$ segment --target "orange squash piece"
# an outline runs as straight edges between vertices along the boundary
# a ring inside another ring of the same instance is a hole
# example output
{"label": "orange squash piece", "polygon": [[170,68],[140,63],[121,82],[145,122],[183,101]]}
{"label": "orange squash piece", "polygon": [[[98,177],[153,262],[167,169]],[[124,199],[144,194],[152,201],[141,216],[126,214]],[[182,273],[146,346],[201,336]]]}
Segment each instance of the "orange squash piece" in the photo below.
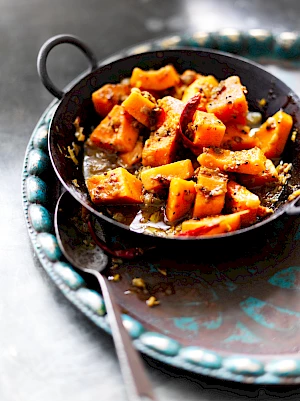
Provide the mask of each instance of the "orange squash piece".
{"label": "orange squash piece", "polygon": [[278,180],[278,173],[273,163],[270,159],[267,159],[265,164],[265,168],[263,172],[257,175],[240,174],[238,178],[239,182],[246,187],[251,189],[252,188],[260,187],[273,182],[277,182]]}
{"label": "orange squash piece", "polygon": [[141,92],[135,88],[134,88],[130,94],[122,104],[126,111],[142,124],[148,128],[154,127],[156,121],[154,109],[156,108],[156,104],[150,100],[149,93],[147,97],[147,92]]}
{"label": "orange squash piece", "polygon": [[236,151],[248,149],[255,147],[260,147],[260,142],[259,138],[255,135],[249,135],[250,127],[242,125],[231,124],[226,126],[226,130],[220,146],[222,148],[231,150]]}
{"label": "orange squash piece", "polygon": [[211,148],[204,148],[202,154],[198,156],[197,161],[202,165],[206,167],[215,169],[218,168],[223,171],[241,173],[255,175],[262,173],[265,169],[266,158],[261,150],[257,147],[248,150],[234,151],[236,152],[225,149],[217,148],[209,147]]}
{"label": "orange squash piece", "polygon": [[227,189],[227,183],[228,179],[226,174],[221,173],[219,170],[215,170],[209,169],[205,167],[201,167],[199,171],[197,179],[196,192],[196,197],[193,212],[193,217],[198,218],[212,215],[216,215],[220,214],[224,206],[225,202],[225,196]]}
{"label": "orange squash piece", "polygon": [[154,167],[168,164],[174,161],[176,153],[178,142],[178,135],[172,135],[159,137],[153,136],[146,140],[143,150],[142,155],[142,164],[145,166],[149,166]]}
{"label": "orange squash piece", "polygon": [[208,101],[209,101],[211,94],[213,88],[218,86],[219,83],[215,77],[211,75],[207,75],[209,76],[201,76],[196,79],[193,83],[186,88],[184,92],[182,97],[182,101],[186,103],[187,101],[195,95],[200,92],[201,94],[201,99],[198,108],[198,110],[206,111],[206,106]]}
{"label": "orange squash piece", "polygon": [[213,114],[197,110],[194,115],[192,124],[189,129],[193,132],[193,143],[198,147],[220,146],[221,143],[226,130],[226,126]]}
{"label": "orange squash piece", "polygon": [[248,104],[245,96],[246,88],[242,85],[238,76],[230,76],[230,77],[220,82],[218,86],[212,90],[212,94],[208,104],[206,108],[208,112],[213,113],[224,123],[232,122],[238,124],[246,124],[247,115],[248,111]]}
{"label": "orange squash piece", "polygon": [[126,111],[122,106],[116,104],[111,111],[100,123],[93,131],[89,138],[92,143],[101,148],[118,152],[130,152],[134,147],[139,135],[139,131],[137,127],[137,122]]}
{"label": "orange squash piece", "polygon": [[111,111],[114,106],[122,103],[130,93],[130,85],[120,83],[118,84],[106,84],[96,91],[92,93],[92,100],[96,111],[100,116],[104,117]]}
{"label": "orange squash piece", "polygon": [[260,201],[259,197],[251,192],[243,186],[233,181],[229,181],[227,186],[226,201],[226,209],[231,212],[249,211],[241,217],[241,226],[248,226],[256,222],[257,213],[260,205]]}
{"label": "orange squash piece", "polygon": [[262,125],[256,133],[256,136],[260,139],[261,143],[261,148],[267,158],[276,158],[280,156],[283,151],[292,127],[293,125],[293,121],[292,117],[288,114],[280,110],[275,114],[267,119]]}
{"label": "orange squash piece", "polygon": [[172,65],[168,65],[157,70],[151,70],[145,71],[137,67],[133,70],[130,81],[131,85],[138,88],[145,90],[151,90],[160,91],[177,85],[180,81],[180,76]]}
{"label": "orange squash piece", "polygon": [[166,216],[169,222],[173,222],[181,219],[188,213],[191,208],[195,198],[196,192],[195,187],[195,183],[192,181],[187,181],[180,178],[173,178],[170,183],[169,191],[168,196],[166,207]]}
{"label": "orange squash piece", "polygon": [[187,179],[192,177],[194,173],[194,169],[191,160],[188,159],[148,169],[141,172],[141,178],[144,188],[149,191],[156,191],[169,186],[171,180],[176,177],[184,179]]}
{"label": "orange squash piece", "polygon": [[181,114],[184,107],[184,102],[170,96],[166,96],[158,101],[158,105],[162,110],[162,117],[161,126],[154,132],[150,135],[149,139],[146,140],[142,155],[142,162],[144,166],[149,166],[154,167],[172,163],[175,159],[177,147],[179,141],[178,126]]}
{"label": "orange squash piece", "polygon": [[123,165],[127,168],[129,168],[134,165],[140,162],[142,158],[143,142],[141,137],[136,143],[135,147],[131,151],[124,153],[120,153],[119,156],[120,160],[121,160]]}
{"label": "orange squash piece", "polygon": [[233,213],[233,214],[214,216],[203,218],[199,220],[187,220],[182,223],[182,228],[181,233],[177,236],[208,236],[227,233],[238,230],[241,225],[241,217],[242,213]]}
{"label": "orange squash piece", "polygon": [[120,167],[100,175],[94,175],[87,180],[87,185],[92,202],[96,204],[137,204],[142,203],[142,185],[141,181],[127,171],[126,169]]}

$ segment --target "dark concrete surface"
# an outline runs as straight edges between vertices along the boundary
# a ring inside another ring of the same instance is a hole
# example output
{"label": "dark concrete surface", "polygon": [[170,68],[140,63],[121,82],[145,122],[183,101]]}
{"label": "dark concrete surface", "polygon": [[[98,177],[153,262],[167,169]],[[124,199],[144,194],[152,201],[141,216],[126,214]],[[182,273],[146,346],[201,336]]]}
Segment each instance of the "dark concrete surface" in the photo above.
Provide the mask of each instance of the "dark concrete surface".
{"label": "dark concrete surface", "polygon": [[[299,28],[300,4],[298,0],[242,0],[172,1],[150,0],[0,0],[0,222],[0,401],[87,401],[91,400],[112,401],[122,401],[126,399],[116,356],[111,338],[93,325],[68,302],[48,277],[34,255],[26,230],[21,201],[21,173],[25,149],[37,120],[53,98],[39,82],[36,70],[36,59],[39,48],[50,36],[61,33],[70,33],[78,35],[92,47],[100,60],[121,49],[145,40],[188,30],[212,30],[224,27],[233,27],[242,29],[257,28],[267,28],[279,32]],[[224,382],[186,374],[146,359],[147,368],[159,400],[213,400],[278,399],[300,400],[297,388],[262,388]],[[62,87],[87,67],[85,60],[75,49],[64,46],[51,52],[49,64],[50,75],[56,83]]]}

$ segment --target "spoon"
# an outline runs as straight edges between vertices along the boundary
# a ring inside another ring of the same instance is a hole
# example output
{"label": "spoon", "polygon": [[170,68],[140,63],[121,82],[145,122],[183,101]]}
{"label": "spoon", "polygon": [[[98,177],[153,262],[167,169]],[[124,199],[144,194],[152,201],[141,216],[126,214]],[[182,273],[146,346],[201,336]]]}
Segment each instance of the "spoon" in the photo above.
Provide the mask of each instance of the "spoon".
{"label": "spoon", "polygon": [[[68,261],[78,269],[87,273],[94,275],[97,279],[100,286],[104,300],[114,342],[128,397],[132,401],[150,400],[155,401],[155,397],[140,356],[136,349],[134,348],[129,335],[123,325],[120,310],[116,302],[108,280],[102,272],[107,266],[109,257],[108,259],[107,253],[115,254],[115,251],[111,251],[105,244],[101,236],[103,237],[100,226],[95,218],[91,227],[91,219],[87,225],[82,216],[83,207],[66,191],[61,195],[56,204],[54,222],[56,237],[62,252]],[[92,247],[88,245],[95,240],[97,244],[106,246],[106,253],[99,246]],[[129,255],[135,256],[135,251],[130,251]]]}

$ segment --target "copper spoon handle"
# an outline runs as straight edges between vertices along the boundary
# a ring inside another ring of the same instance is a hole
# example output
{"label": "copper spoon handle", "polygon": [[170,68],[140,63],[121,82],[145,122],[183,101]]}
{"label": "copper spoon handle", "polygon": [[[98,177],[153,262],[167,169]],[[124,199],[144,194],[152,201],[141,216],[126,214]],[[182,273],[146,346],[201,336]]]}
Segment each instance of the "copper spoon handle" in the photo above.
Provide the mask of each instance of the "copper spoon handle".
{"label": "copper spoon handle", "polygon": [[109,320],[111,330],[123,377],[128,397],[131,401],[148,401],[156,401],[151,384],[148,378],[140,356],[134,347],[128,333],[124,327],[122,321],[119,307],[116,302],[108,281],[108,279],[97,271],[90,269],[85,269],[86,272],[93,274],[97,278],[101,288]]}

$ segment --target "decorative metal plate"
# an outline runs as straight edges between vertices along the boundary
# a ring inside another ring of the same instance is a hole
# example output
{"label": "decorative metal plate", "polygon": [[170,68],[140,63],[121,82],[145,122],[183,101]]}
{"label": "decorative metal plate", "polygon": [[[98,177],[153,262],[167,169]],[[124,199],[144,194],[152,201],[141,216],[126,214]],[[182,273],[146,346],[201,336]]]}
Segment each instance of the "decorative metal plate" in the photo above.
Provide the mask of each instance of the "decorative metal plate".
{"label": "decorative metal plate", "polygon": [[[283,384],[300,383],[300,239],[299,220],[285,218],[277,222],[274,232],[257,252],[233,259],[216,263],[202,263],[199,254],[199,263],[189,265],[162,258],[158,263],[150,263],[145,260],[120,265],[117,271],[123,277],[119,283],[112,283],[119,303],[127,313],[123,315],[124,322],[138,350],[170,365],[206,375],[241,382],[267,384]],[[52,279],[68,299],[98,326],[106,331],[110,330],[105,314],[105,307],[101,295],[88,285],[82,276],[77,273],[72,266],[64,261],[54,233],[52,215],[60,187],[55,179],[47,151],[47,135],[49,124],[59,102],[53,101],[43,114],[33,132],[26,151],[22,182],[24,211],[31,241],[42,265]],[[174,36],[138,45],[113,56],[101,63],[107,63],[130,54],[151,50],[181,46],[209,47],[244,55],[265,63],[266,67],[291,86],[300,55],[300,37],[297,33],[286,32],[276,36],[266,30],[252,30],[245,34],[232,29],[213,33],[199,32],[185,36]],[[142,277],[161,301],[161,305],[150,309],[146,303],[134,295],[125,295],[124,291],[128,288],[133,277]],[[290,72],[283,67],[287,62],[292,66]],[[166,268],[167,276],[162,273]]]}

